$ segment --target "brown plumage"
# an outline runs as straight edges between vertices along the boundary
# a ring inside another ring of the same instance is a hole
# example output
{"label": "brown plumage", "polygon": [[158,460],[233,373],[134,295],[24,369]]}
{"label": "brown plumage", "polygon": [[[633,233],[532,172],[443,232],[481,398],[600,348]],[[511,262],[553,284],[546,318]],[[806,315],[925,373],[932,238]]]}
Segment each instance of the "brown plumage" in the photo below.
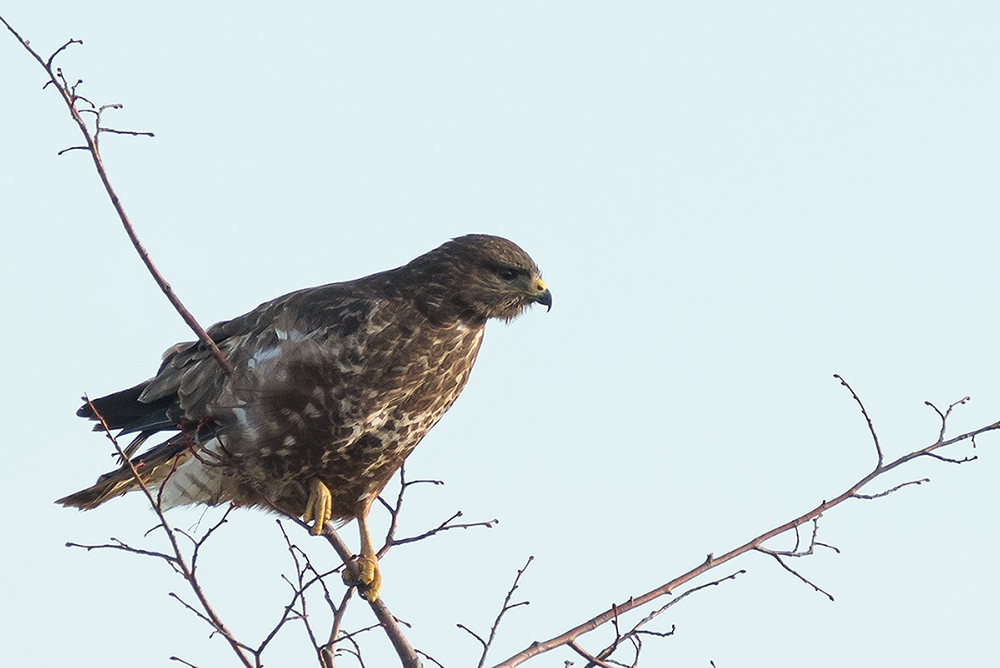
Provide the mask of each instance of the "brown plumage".
{"label": "brown plumage", "polygon": [[[316,533],[327,519],[359,519],[362,535],[362,558],[372,562],[360,585],[368,598],[377,597],[378,577],[364,519],[372,502],[411,451],[451,405],[467,381],[480,346],[486,321],[494,317],[509,321],[535,302],[551,307],[551,296],[530,256],[510,241],[486,235],[468,235],[451,241],[401,267],[348,282],[327,285],[295,292],[265,303],[241,317],[214,325],[207,331],[227,357],[235,372],[229,377],[200,343],[179,344],[168,350],[155,377],[134,387],[93,401],[94,408],[112,430],[137,435],[127,453],[130,457],[152,435],[163,430],[180,432],[132,459],[148,486],[158,488],[163,507],[197,503],[213,505],[226,502],[279,510],[316,519]],[[87,510],[138,487],[129,468],[125,466],[102,476],[94,486],[57,501]],[[83,417],[98,419],[88,403],[77,412]]]}

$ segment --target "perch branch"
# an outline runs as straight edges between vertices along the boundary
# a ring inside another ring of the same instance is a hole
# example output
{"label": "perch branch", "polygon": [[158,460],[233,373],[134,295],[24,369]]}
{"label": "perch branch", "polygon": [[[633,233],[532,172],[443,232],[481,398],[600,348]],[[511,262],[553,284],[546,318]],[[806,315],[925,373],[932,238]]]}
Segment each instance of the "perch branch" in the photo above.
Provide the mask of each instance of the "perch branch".
{"label": "perch branch", "polygon": [[[394,648],[404,668],[420,668],[421,664],[419,658],[400,628],[399,622],[389,610],[380,596],[376,601],[369,602],[371,608]],[[333,524],[328,522],[323,528],[322,534],[337,554],[344,564],[349,580],[358,582],[360,571],[353,553],[337,532]],[[272,508],[303,528],[309,530],[308,525],[299,518],[292,515],[273,505]]]}

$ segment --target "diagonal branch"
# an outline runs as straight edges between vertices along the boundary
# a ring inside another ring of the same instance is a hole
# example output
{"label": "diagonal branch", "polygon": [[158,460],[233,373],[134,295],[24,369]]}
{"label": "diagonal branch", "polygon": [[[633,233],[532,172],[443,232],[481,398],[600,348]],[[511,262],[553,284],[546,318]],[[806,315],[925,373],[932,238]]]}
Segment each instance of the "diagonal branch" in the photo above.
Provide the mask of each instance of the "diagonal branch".
{"label": "diagonal branch", "polygon": [[44,86],[53,85],[59,93],[84,138],[85,146],[74,147],[68,150],[85,149],[90,153],[102,184],[133,246],[156,283],[178,313],[204,346],[209,350],[226,373],[232,376],[232,368],[225,356],[216,344],[183,304],[153,262],[148,252],[139,239],[110,180],[99,152],[98,139],[100,132],[105,131],[120,134],[140,134],[152,136],[152,133],[133,133],[100,127],[99,113],[112,105],[102,107],[98,110],[84,110],[98,115],[96,130],[92,134],[76,105],[81,101],[92,104],[76,92],[79,81],[70,86],[59,68],[53,69],[53,62],[59,54],[73,44],[83,44],[82,40],[71,39],[54,52],[46,61],[29,44],[1,15],[0,21],[47,73],[50,79]]}
{"label": "diagonal branch", "polygon": [[[938,439],[930,445],[901,456],[889,463],[884,463],[880,446],[876,445],[879,462],[873,470],[834,498],[824,501],[812,509],[774,528],[759,535],[718,557],[709,554],[703,563],[666,583],[639,596],[633,597],[550,639],[536,642],[499,664],[494,668],[513,668],[533,657],[566,645],[583,635],[615,619],[622,614],[640,607],[658,598],[671,594],[676,588],[721,565],[752,551],[768,551],[763,546],[766,542],[806,523],[817,519],[826,512],[849,499],[858,497],[858,492],[867,485],[883,475],[920,457],[935,456],[934,451],[965,441],[974,442],[975,436],[1000,429],[999,421],[945,440],[943,439],[944,429],[943,425]],[[877,440],[871,420],[856,394],[839,376],[834,376],[846,386],[860,406],[876,444]],[[964,403],[964,399],[951,406]]]}
{"label": "diagonal branch", "polygon": [[[396,618],[390,611],[380,596],[375,601],[369,602],[371,608],[394,648],[404,668],[420,668],[421,664],[417,654],[403,633]],[[328,541],[345,565],[349,580],[356,582],[359,578],[359,568],[353,553],[336,531],[332,523],[328,522],[323,528],[322,535]],[[280,513],[303,528],[310,528],[300,518],[289,514],[276,506],[271,506],[275,511]]]}
{"label": "diagonal branch", "polygon": [[[195,610],[199,617],[205,620],[220,634],[224,637],[245,668],[252,668],[253,664],[246,652],[246,646],[239,642],[220,619],[209,602],[196,577],[193,565],[189,565],[179,545],[175,531],[167,522],[162,507],[157,498],[146,484],[132,460],[126,456],[104,418],[90,399],[85,397],[87,404],[103,428],[105,434],[112,444],[117,454],[128,466],[136,483],[144,494],[148,502],[158,518],[159,523],[156,528],[162,528],[170,544],[173,556],[156,553],[150,555],[163,557],[185,579],[198,601],[204,614]],[[175,595],[188,609],[195,609]],[[225,522],[225,517],[215,528]],[[196,542],[196,549],[201,545]]]}

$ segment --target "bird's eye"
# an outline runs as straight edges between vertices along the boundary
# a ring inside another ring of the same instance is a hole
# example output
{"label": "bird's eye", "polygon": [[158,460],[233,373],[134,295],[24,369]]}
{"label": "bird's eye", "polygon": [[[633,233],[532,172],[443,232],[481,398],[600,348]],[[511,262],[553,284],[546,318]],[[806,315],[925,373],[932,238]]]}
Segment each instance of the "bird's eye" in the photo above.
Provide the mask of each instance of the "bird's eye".
{"label": "bird's eye", "polygon": [[517,275],[517,271],[511,268],[507,267],[503,267],[497,270],[498,275],[502,280],[509,281],[513,281]]}

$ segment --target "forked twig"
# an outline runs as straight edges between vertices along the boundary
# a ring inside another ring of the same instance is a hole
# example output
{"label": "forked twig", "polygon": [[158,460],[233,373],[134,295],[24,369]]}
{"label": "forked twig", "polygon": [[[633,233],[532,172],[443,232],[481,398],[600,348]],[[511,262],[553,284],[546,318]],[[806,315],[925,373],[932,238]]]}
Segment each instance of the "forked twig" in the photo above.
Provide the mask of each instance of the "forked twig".
{"label": "forked twig", "polygon": [[402,510],[405,492],[412,486],[422,484],[443,485],[441,480],[428,479],[406,480],[405,465],[399,468],[400,487],[394,504],[390,504],[380,495],[377,499],[390,515],[390,524],[386,533],[383,545],[377,552],[379,558],[385,555],[390,547],[417,542],[446,531],[457,529],[466,529],[480,527],[491,528],[500,523],[498,519],[465,523],[452,523],[463,516],[462,511],[458,511],[435,527],[418,535],[404,538],[396,538],[395,534],[398,528],[398,519]]}
{"label": "forked twig", "polygon": [[[69,150],[86,150],[90,153],[102,184],[134,248],[157,284],[178,313],[204,346],[208,349],[227,374],[232,375],[232,368],[224,354],[183,304],[153,262],[149,254],[139,239],[111,183],[100,154],[98,142],[101,132],[153,136],[152,133],[123,131],[105,128],[100,125],[100,115],[103,110],[121,108],[121,105],[106,105],[95,109],[93,103],[77,93],[77,88],[82,80],[69,84],[61,70],[52,66],[55,58],[70,46],[76,44],[83,44],[82,40],[71,39],[60,47],[47,59],[43,59],[30,45],[1,15],[0,21],[47,73],[50,80],[42,87],[55,86],[85,140],[85,145],[72,147],[61,152],[61,154]],[[90,112],[96,116],[95,132],[91,132],[81,114]],[[90,108],[78,109],[78,103],[86,103]]]}
{"label": "forked twig", "polygon": [[[771,554],[787,569],[791,570],[774,551],[764,547],[765,543],[808,522],[814,521],[831,509],[849,499],[859,497],[860,490],[877,478],[915,459],[926,456],[941,458],[934,451],[965,441],[975,442],[975,436],[1000,429],[999,421],[945,440],[943,436],[945,432],[943,424],[936,441],[930,445],[901,456],[888,463],[884,463],[884,456],[871,420],[860,398],[838,374],[837,379],[847,388],[860,407],[876,447],[877,463],[873,470],[834,498],[822,501],[819,505],[795,518],[759,535],[718,557],[710,554],[703,563],[666,583],[639,596],[633,597],[548,640],[535,642],[520,652],[498,664],[494,668],[513,668],[533,657],[565,645],[583,635],[615,619],[620,615],[640,607],[658,598],[669,594],[678,587],[717,567],[751,551],[756,551]],[[946,412],[937,411],[944,421],[949,417],[951,409],[966,402],[966,398],[951,405]],[[794,574],[809,584],[815,586],[793,570]],[[958,463],[973,460],[968,458],[962,460],[949,460]],[[817,591],[828,594],[816,586]],[[912,482],[897,487],[902,488]],[[872,498],[886,495],[882,493]]]}
{"label": "forked twig", "polygon": [[[99,421],[106,436],[112,444],[119,458],[125,461],[131,472],[134,480],[145,496],[150,506],[156,514],[159,523],[156,528],[162,528],[169,542],[173,555],[161,555],[171,566],[180,573],[198,600],[201,610],[196,610],[175,594],[171,595],[211,625],[215,631],[224,637],[245,668],[251,668],[255,665],[245,651],[249,649],[237,640],[215,612],[197,580],[193,566],[189,564],[178,543],[175,530],[171,528],[164,515],[163,510],[156,497],[146,484],[132,460],[126,456],[104,418],[90,399],[84,397],[95,419]],[[160,553],[149,553],[149,556],[160,556]],[[225,515],[222,521],[219,526],[225,521]],[[128,547],[128,551],[136,551]],[[195,550],[200,546],[196,543]]]}
{"label": "forked twig", "polygon": [[506,613],[515,608],[522,606],[529,605],[529,601],[523,601],[511,604],[511,599],[519,584],[520,579],[533,561],[534,556],[529,556],[524,566],[518,570],[513,582],[506,595],[500,610],[492,625],[487,640],[483,638],[463,624],[457,623],[457,627],[465,631],[477,640],[482,647],[482,652],[476,668],[483,668],[489,651],[496,637],[501,622]]}

